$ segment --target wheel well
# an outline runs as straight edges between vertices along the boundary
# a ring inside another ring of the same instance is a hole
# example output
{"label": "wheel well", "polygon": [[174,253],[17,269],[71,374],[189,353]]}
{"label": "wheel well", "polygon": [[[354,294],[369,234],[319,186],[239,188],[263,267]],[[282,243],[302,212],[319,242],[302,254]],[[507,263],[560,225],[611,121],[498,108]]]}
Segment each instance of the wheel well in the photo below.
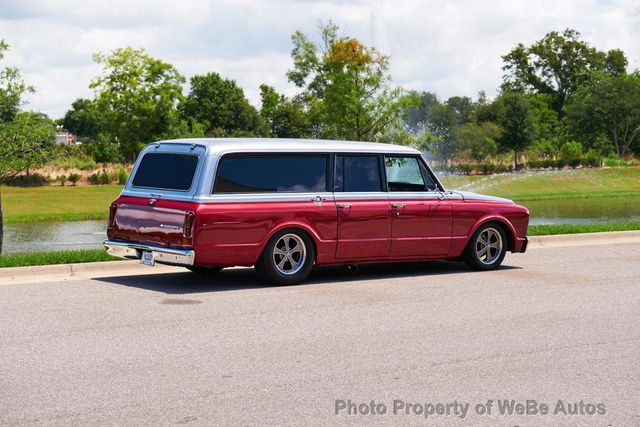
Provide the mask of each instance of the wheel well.
{"label": "wheel well", "polygon": [[269,237],[264,245],[260,254],[264,253],[268,243],[277,233],[293,231],[298,232],[305,235],[311,242],[313,246],[314,251],[317,259],[318,250],[316,242],[313,235],[303,228],[301,227],[292,226],[286,227],[278,230]]}
{"label": "wheel well", "polygon": [[476,230],[485,225],[491,224],[502,229],[502,230],[507,238],[507,251],[512,251],[515,245],[515,237],[510,229],[504,222],[496,220],[491,220],[486,222],[479,225]]}

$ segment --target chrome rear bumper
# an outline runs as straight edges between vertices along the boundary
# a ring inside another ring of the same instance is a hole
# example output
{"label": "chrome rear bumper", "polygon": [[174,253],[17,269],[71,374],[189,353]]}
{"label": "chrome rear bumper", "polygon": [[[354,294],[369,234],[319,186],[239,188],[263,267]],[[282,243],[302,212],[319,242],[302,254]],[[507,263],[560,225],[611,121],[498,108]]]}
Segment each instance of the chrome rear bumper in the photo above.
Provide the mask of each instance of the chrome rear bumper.
{"label": "chrome rear bumper", "polygon": [[152,245],[136,243],[107,240],[102,242],[107,252],[112,256],[131,259],[140,259],[143,250],[152,252],[154,261],[159,263],[172,265],[185,266],[193,266],[195,258],[195,251],[170,248]]}

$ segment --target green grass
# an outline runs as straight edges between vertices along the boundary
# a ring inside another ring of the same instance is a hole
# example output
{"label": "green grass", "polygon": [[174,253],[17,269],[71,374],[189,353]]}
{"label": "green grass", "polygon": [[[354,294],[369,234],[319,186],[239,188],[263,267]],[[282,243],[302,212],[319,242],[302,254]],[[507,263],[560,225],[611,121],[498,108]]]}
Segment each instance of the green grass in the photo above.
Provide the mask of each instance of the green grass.
{"label": "green grass", "polygon": [[537,225],[529,226],[527,235],[532,236],[567,234],[587,233],[617,231],[623,231],[640,230],[640,221],[629,221],[627,222],[616,222],[600,224],[574,224],[552,225]]}
{"label": "green grass", "polygon": [[121,258],[116,258],[108,255],[104,249],[92,249],[90,250],[74,250],[54,252],[46,252],[24,253],[9,254],[0,256],[0,268],[29,266],[58,264],[81,263],[107,261],[121,260]]}
{"label": "green grass", "polygon": [[0,187],[5,223],[47,221],[64,221],[93,219],[98,220],[108,218],[109,205],[118,195],[123,187],[119,185],[99,185],[95,186],[56,186],[34,187],[14,187],[4,186]]}

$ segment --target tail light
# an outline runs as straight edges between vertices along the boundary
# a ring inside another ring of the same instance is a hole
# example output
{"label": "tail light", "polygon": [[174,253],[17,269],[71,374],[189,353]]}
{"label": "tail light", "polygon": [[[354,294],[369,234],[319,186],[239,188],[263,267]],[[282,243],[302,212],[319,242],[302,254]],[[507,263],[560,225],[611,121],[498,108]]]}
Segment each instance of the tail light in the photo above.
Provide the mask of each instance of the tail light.
{"label": "tail light", "polygon": [[188,238],[192,237],[194,221],[195,219],[195,213],[191,211],[188,211],[185,216],[184,237]]}
{"label": "tail light", "polygon": [[109,220],[108,225],[109,227],[113,227],[115,219],[115,217],[118,205],[114,202],[110,205],[109,212]]}

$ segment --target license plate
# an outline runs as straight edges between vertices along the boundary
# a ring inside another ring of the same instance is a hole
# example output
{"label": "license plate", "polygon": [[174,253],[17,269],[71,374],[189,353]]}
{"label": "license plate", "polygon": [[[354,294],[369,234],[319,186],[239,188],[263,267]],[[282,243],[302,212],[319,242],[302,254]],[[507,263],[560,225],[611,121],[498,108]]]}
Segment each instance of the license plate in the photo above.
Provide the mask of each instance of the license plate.
{"label": "license plate", "polygon": [[154,266],[155,262],[153,258],[153,253],[150,251],[143,251],[141,256],[140,263],[146,265],[150,266]]}

